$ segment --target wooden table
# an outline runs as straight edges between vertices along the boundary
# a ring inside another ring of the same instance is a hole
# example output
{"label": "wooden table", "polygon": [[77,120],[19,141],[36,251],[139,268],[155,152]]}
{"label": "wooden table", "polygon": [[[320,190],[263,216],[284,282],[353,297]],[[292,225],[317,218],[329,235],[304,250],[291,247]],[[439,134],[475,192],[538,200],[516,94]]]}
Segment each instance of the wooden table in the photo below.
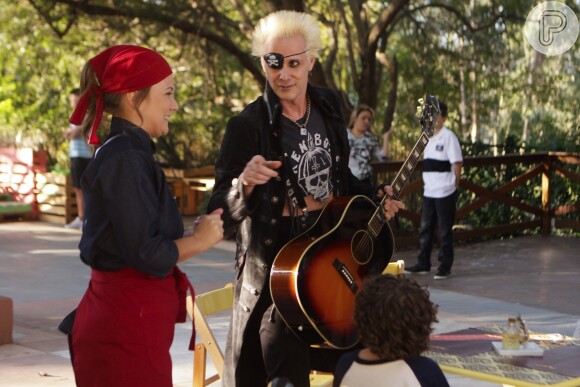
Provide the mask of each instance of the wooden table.
{"label": "wooden table", "polygon": [[544,355],[540,357],[522,356],[502,356],[496,353],[492,346],[492,341],[501,341],[501,326],[493,325],[477,328],[472,328],[440,335],[431,336],[431,349],[423,354],[434,359],[445,372],[495,383],[511,385],[522,387],[580,387],[580,340],[560,335],[551,335],[531,334],[530,340],[535,342],[544,349]]}

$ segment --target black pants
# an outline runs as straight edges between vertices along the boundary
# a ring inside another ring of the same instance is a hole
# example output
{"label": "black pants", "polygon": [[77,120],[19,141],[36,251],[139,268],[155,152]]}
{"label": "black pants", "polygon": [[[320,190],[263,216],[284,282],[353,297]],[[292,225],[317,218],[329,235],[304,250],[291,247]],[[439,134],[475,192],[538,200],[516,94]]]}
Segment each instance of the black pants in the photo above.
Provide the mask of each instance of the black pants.
{"label": "black pants", "polygon": [[274,305],[270,305],[263,315],[259,332],[263,358],[268,380],[271,380],[276,377],[286,378],[292,382],[295,387],[309,387],[309,374],[311,366],[310,353],[309,345],[304,343],[287,327],[282,318],[275,309]]}
{"label": "black pants", "polygon": [[70,173],[73,187],[81,190],[81,179],[82,175],[88,166],[89,162],[90,162],[90,158],[85,158],[78,157],[74,158],[70,158]]}
{"label": "black pants", "polygon": [[420,251],[418,259],[418,263],[424,268],[431,269],[431,254],[435,230],[438,226],[441,239],[439,253],[438,252],[439,268],[444,271],[449,271],[453,265],[454,257],[452,228],[454,223],[458,194],[457,190],[449,196],[442,198],[432,198],[424,197],[422,205],[420,236]]}

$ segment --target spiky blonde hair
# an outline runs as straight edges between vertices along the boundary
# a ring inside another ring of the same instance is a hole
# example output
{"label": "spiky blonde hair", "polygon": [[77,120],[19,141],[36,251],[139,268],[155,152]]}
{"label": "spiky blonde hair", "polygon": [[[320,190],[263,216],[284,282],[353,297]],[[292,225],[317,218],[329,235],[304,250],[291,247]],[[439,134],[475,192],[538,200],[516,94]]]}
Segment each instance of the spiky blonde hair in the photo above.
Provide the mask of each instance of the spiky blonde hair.
{"label": "spiky blonde hair", "polygon": [[264,46],[268,40],[278,38],[283,38],[295,36],[303,36],[306,42],[306,48],[308,51],[308,55],[315,58],[319,58],[319,51],[322,45],[319,26],[314,18],[308,14],[294,11],[283,10],[272,13],[266,16],[259,21],[253,33],[252,42],[252,54],[259,57],[263,56],[267,52],[264,52]]}

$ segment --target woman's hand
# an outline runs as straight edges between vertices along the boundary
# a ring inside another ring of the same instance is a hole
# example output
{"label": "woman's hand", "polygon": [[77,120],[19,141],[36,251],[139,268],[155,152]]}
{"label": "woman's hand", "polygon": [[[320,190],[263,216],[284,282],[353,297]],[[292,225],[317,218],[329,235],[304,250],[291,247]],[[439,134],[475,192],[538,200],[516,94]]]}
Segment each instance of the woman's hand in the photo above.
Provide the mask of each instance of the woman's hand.
{"label": "woman's hand", "polygon": [[198,217],[195,221],[193,227],[193,233],[192,237],[196,240],[195,243],[198,244],[202,252],[210,248],[223,239],[223,222],[220,215],[223,213],[223,209],[219,208],[214,211],[210,214]]}
{"label": "woman's hand", "polygon": [[224,210],[220,208],[212,212],[211,214],[198,217],[191,228],[185,231],[183,237],[175,241],[179,252],[178,262],[182,262],[194,256],[211,248],[217,243],[223,239],[224,230],[223,229],[223,220],[220,218]]}

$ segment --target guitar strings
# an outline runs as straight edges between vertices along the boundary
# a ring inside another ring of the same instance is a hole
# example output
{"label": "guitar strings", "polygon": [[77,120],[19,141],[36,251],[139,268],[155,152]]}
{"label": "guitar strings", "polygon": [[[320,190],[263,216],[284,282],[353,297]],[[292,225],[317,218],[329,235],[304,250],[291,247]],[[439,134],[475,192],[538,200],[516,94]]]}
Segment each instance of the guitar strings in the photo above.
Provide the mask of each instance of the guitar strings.
{"label": "guitar strings", "polygon": [[355,250],[355,257],[359,258],[360,260],[360,255],[366,252],[370,244],[371,247],[372,245],[372,241],[370,237],[369,237],[367,233],[365,233],[362,239],[364,241],[359,241],[356,246],[354,250]]}
{"label": "guitar strings", "polygon": [[[398,198],[400,193],[397,187],[406,185],[406,180],[411,176],[420,156],[423,152],[429,140],[429,136],[427,135],[425,126],[422,121],[422,132],[411,152],[406,159],[396,176],[392,184],[393,188],[393,197]],[[379,211],[382,211],[384,203],[388,195],[384,195],[379,205],[373,214],[367,226],[367,230],[362,238],[360,238],[353,250],[355,257],[358,257],[368,249],[370,244],[372,249],[372,239],[368,234],[370,228],[376,238],[380,232],[380,230],[384,225],[387,222],[385,218],[379,217],[380,221],[378,225],[378,229],[375,229],[373,222],[377,217]],[[436,119],[432,114],[428,114],[429,126],[432,127]],[[408,168],[409,176],[407,177],[404,172],[405,168],[410,161],[412,161],[412,167]],[[425,108],[427,104],[426,102],[421,117],[425,117]],[[402,182],[398,182],[401,176],[405,177]],[[430,112],[434,106],[429,106],[428,112]],[[438,101],[436,111],[438,114]],[[413,156],[417,153],[419,156],[415,157]],[[422,150],[418,150],[422,145]]]}
{"label": "guitar strings", "polygon": [[[411,160],[414,165],[409,171],[411,174],[419,160],[412,156],[418,149],[422,145],[426,146],[426,144],[429,140],[424,131],[405,161],[401,169],[397,174],[393,182],[393,186],[406,185],[402,183],[397,183],[401,176],[404,176],[404,168]],[[368,235],[368,231],[366,231],[363,238],[358,241],[354,247],[353,252],[357,258],[358,257],[370,248],[372,247],[372,238]],[[367,226],[377,237],[380,232],[380,230],[386,222],[386,220],[380,221],[378,225],[378,229],[375,228],[373,222],[377,216],[377,212],[382,209],[385,200],[388,198],[384,195]],[[424,135],[427,141],[423,144],[422,141]],[[393,197],[398,197],[398,193],[394,192]],[[418,153],[422,153],[424,149],[424,148]]]}

